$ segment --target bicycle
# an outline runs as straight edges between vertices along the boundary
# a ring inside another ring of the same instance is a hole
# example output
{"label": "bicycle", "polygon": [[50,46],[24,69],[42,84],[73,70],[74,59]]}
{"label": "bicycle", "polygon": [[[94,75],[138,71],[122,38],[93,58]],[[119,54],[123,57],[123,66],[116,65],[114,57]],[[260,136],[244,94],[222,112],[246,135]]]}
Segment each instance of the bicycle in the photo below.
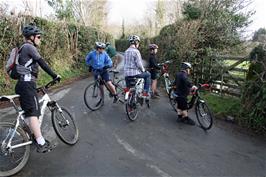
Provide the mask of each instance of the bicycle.
{"label": "bicycle", "polygon": [[[85,89],[84,94],[84,100],[85,104],[90,110],[94,111],[100,109],[104,104],[104,90],[102,86],[101,85],[105,86],[109,93],[109,96],[112,97],[113,95],[106,82],[99,76],[98,77],[94,82],[89,84]],[[108,71],[111,73],[113,73],[112,82],[112,83],[115,87],[117,95],[118,95],[119,99],[120,102],[124,103],[124,102],[121,98],[125,97],[124,96],[125,80],[123,79],[119,79],[117,76],[118,73],[119,75],[119,71],[113,70]]]}
{"label": "bicycle", "polygon": [[169,64],[170,64],[174,61],[170,60],[168,60],[162,63],[158,63],[159,66],[162,66],[161,73],[159,78],[159,80],[162,76],[164,80],[164,87],[168,95],[169,95],[169,91],[171,88],[171,83],[172,83],[169,77]]}
{"label": "bicycle", "polygon": [[[15,174],[21,170],[26,164],[29,159],[30,151],[30,145],[37,143],[32,132],[26,122],[25,123],[24,111],[19,108],[16,104],[14,100],[15,98],[19,98],[19,95],[11,95],[9,96],[0,96],[0,101],[9,101],[12,105],[16,111],[17,117],[14,123],[4,122],[0,122],[0,176],[10,176]],[[40,105],[42,102],[41,110],[41,114],[39,118],[40,124],[41,125],[43,120],[44,114],[47,106],[51,112],[51,116],[53,127],[57,135],[65,144],[72,145],[76,144],[78,140],[79,136],[79,132],[74,119],[67,109],[62,107],[55,101],[51,100],[46,90],[53,85],[57,83],[57,80],[53,80],[46,85],[37,89],[37,91],[42,93],[43,95],[39,101]]]}
{"label": "bicycle", "polygon": [[[212,127],[213,123],[213,117],[212,113],[207,104],[200,96],[199,90],[202,88],[210,88],[210,85],[208,84],[199,84],[198,88],[193,91],[192,94],[191,100],[188,103],[188,110],[192,109],[195,104],[195,109],[197,120],[200,126],[203,130],[208,130]],[[177,105],[176,98],[179,96],[174,92],[174,88],[173,86],[170,90],[169,99],[171,105],[177,113]]]}
{"label": "bicycle", "polygon": [[128,120],[134,121],[137,119],[139,111],[139,107],[142,106],[143,106],[144,101],[149,109],[150,107],[149,98],[148,98],[141,96],[144,89],[144,80],[143,78],[139,78],[133,77],[134,78],[130,78],[128,82],[129,82],[130,87],[129,88],[125,88],[125,100],[126,104],[125,104],[127,116],[130,119]]}

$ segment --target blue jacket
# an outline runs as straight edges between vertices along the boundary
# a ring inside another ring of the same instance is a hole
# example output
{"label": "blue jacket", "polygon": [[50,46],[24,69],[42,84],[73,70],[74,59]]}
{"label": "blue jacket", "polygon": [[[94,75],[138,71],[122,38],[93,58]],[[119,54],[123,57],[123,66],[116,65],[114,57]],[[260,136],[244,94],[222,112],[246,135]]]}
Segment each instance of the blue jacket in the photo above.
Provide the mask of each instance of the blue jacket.
{"label": "blue jacket", "polygon": [[86,64],[93,67],[93,69],[101,69],[106,66],[111,67],[112,67],[112,61],[111,59],[105,51],[104,52],[99,54],[99,53],[96,52],[96,50],[89,52],[86,57]]}

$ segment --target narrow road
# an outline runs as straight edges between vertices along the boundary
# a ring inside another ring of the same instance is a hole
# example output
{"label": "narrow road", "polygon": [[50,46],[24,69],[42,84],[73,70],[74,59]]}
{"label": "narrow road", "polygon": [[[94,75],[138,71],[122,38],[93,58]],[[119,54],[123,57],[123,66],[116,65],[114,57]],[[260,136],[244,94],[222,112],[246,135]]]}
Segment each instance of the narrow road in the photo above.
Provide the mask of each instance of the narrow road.
{"label": "narrow road", "polygon": [[[75,116],[80,132],[80,141],[74,146],[69,146],[62,143],[56,136],[51,126],[51,120],[47,116],[43,127],[46,138],[50,140],[58,146],[52,152],[45,154],[38,154],[33,146],[29,161],[23,170],[15,176],[27,177],[30,176],[160,176],[164,177],[175,176],[266,176],[266,143],[265,139],[259,138],[241,133],[222,123],[216,122],[213,127],[209,132],[205,132],[197,126],[190,126],[176,122],[176,113],[171,109],[166,96],[162,93],[162,97],[157,100],[152,100],[150,109],[143,107],[139,118],[136,122],[131,122],[127,119],[124,106],[121,103],[113,104],[111,98],[107,97],[104,107],[97,111],[92,112],[85,105],[83,101],[83,94],[85,86],[93,80],[86,79],[77,81],[66,87],[53,93],[53,98],[57,99],[61,105],[68,107]],[[11,121],[10,109],[2,109],[0,112],[0,121]],[[195,118],[193,114],[190,115]]]}

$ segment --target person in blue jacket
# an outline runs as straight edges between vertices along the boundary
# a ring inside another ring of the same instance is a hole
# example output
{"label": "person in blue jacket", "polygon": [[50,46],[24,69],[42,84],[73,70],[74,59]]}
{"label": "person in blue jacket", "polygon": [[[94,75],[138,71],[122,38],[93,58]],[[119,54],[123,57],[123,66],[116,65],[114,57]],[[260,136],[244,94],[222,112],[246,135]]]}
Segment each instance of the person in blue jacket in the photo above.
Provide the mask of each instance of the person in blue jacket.
{"label": "person in blue jacket", "polygon": [[107,69],[112,67],[112,61],[111,59],[105,51],[106,46],[105,43],[100,42],[96,42],[95,45],[95,50],[92,51],[87,54],[86,59],[86,64],[90,67],[90,71],[92,71],[94,76],[95,81],[98,77],[100,75],[105,82],[106,82],[108,87],[111,91],[114,97],[114,103],[117,102],[118,98],[115,88],[115,86],[113,85],[108,73]]}

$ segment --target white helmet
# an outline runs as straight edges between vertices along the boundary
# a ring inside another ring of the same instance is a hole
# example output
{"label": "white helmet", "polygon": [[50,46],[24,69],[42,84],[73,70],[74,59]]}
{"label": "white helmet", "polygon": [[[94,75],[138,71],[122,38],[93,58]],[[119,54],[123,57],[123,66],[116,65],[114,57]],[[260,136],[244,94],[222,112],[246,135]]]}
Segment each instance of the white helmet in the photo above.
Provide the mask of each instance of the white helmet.
{"label": "white helmet", "polygon": [[182,62],[181,65],[181,69],[192,69],[192,65],[190,63],[186,62]]}
{"label": "white helmet", "polygon": [[95,42],[96,49],[100,48],[105,49],[106,48],[106,44],[102,42]]}
{"label": "white helmet", "polygon": [[131,44],[136,44],[136,42],[140,42],[140,37],[136,35],[131,35],[131,37],[130,35],[128,39],[130,43]]}

